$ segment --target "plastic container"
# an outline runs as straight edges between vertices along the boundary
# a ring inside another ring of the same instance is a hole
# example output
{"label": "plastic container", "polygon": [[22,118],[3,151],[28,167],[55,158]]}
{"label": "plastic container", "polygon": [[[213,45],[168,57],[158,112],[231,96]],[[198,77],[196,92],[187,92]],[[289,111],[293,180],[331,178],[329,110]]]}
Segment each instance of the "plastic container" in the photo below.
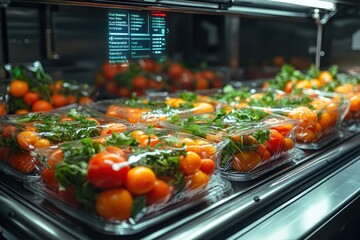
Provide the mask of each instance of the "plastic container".
{"label": "plastic container", "polygon": [[327,93],[325,94],[331,94],[339,98],[339,96],[343,97],[349,101],[349,110],[346,115],[343,122],[343,126],[347,129],[354,132],[359,132],[360,130],[360,89],[360,85],[356,82],[360,81],[356,77],[356,81],[352,83],[351,82],[343,83],[337,86],[332,89],[333,92]]}
{"label": "plastic container", "polygon": [[49,73],[45,72],[44,68],[38,60],[30,64],[6,64],[5,69],[10,73],[11,80],[7,88],[7,96],[8,112],[11,114],[25,114],[30,112],[47,111],[76,103],[83,105],[94,100],[97,96],[98,92],[87,84],[83,84],[73,81],[53,80]]}
{"label": "plastic container", "polygon": [[89,138],[53,146],[49,148],[36,150],[37,158],[46,164],[42,174],[42,178],[35,181],[27,181],[26,186],[35,192],[41,194],[62,210],[84,223],[101,232],[112,234],[132,234],[145,229],[171,216],[202,202],[220,199],[230,188],[229,183],[222,180],[214,174],[215,160],[222,150],[204,139],[187,134],[153,128],[143,129],[134,128],[123,133],[118,133],[93,139]]}
{"label": "plastic container", "polygon": [[291,161],[295,152],[294,148],[295,144],[294,138],[294,134],[298,121],[293,120],[279,115],[269,114],[261,110],[249,109],[239,109],[228,112],[221,110],[216,113],[193,116],[186,118],[178,118],[172,117],[169,121],[160,123],[160,125],[204,137],[209,140],[215,142],[219,142],[225,146],[217,164],[223,177],[235,181],[246,181],[254,179],[262,175],[286,162]]}
{"label": "plastic container", "polygon": [[22,180],[27,176],[40,176],[38,161],[31,154],[35,149],[46,147],[63,142],[70,141],[87,137],[94,137],[107,134],[114,132],[121,132],[132,126],[130,123],[114,118],[107,117],[86,108],[73,106],[44,113],[32,113],[25,115],[8,115],[0,119],[0,169],[18,180]]}
{"label": "plastic container", "polygon": [[268,112],[285,116],[299,121],[299,124],[296,130],[295,135],[297,146],[304,149],[318,149],[325,146],[330,142],[336,139],[337,135],[336,133],[337,129],[341,124],[349,108],[349,103],[343,98],[330,98],[329,96],[312,94],[308,95],[303,93],[297,94],[286,94],[280,91],[274,92],[270,91],[264,92],[260,90],[252,89],[250,91],[251,95],[245,99],[241,101],[233,103],[229,103],[230,108],[243,108],[250,107],[256,109],[263,110]]}
{"label": "plastic container", "polygon": [[109,100],[99,101],[89,105],[101,112],[104,112],[108,116],[116,117],[124,119],[132,123],[138,123],[155,124],[161,120],[166,120],[170,116],[176,114],[184,116],[195,114],[198,114],[215,111],[215,107],[209,103],[201,101],[187,101],[181,98],[170,97],[166,99],[154,101],[145,99],[131,99]]}

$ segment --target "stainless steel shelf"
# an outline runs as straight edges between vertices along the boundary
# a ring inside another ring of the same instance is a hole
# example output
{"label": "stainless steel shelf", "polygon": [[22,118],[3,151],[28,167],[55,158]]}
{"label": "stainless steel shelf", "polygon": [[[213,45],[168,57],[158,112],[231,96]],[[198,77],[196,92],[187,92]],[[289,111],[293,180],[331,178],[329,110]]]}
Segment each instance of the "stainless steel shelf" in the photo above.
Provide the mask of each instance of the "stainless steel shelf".
{"label": "stainless steel shelf", "polygon": [[[258,179],[247,182],[232,182],[232,190],[221,200],[215,203],[202,203],[167,220],[141,232],[133,235],[112,236],[98,232],[79,222],[55,207],[48,201],[24,188],[23,184],[0,174],[0,205],[4,207],[0,208],[0,225],[10,229],[26,239],[46,238],[57,239],[100,239],[105,237],[109,239],[210,239],[228,238],[239,239],[271,237],[276,238],[275,233],[291,233],[292,239],[300,239],[314,234],[325,226],[331,218],[335,218],[338,213],[355,205],[360,193],[360,178],[357,173],[360,169],[360,134],[352,134],[344,130],[332,143],[322,149],[314,151],[305,151],[302,158],[287,164]],[[337,228],[333,228],[327,234],[334,234]]]}
{"label": "stainless steel shelf", "polygon": [[[315,9],[318,9],[322,14],[326,15],[337,10],[335,4],[333,8],[327,9],[323,9],[320,7],[312,7],[286,3],[269,0],[244,1],[240,0],[206,0],[202,1],[198,0],[129,0],[122,1],[106,0],[79,0],[75,1],[65,0],[36,0],[32,1],[20,0],[10,0],[10,5],[19,3],[24,4],[34,3],[41,4],[71,5],[76,6],[98,7],[103,8],[115,8],[139,10],[155,10],[194,13],[219,14],[233,14],[246,17],[268,17],[273,18],[278,17],[283,18],[308,19],[312,19],[312,15]],[[334,3],[329,0],[330,5]]]}

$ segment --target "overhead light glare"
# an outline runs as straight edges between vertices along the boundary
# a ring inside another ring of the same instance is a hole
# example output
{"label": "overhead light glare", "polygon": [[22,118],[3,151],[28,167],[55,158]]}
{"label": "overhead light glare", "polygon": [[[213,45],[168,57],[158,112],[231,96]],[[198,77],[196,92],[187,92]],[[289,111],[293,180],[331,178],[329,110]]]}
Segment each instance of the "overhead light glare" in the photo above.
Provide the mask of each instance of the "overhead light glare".
{"label": "overhead light glare", "polygon": [[303,6],[317,8],[328,10],[333,10],[335,9],[335,5],[334,3],[329,1],[315,0],[272,0],[270,1],[277,2],[286,3],[291,4]]}
{"label": "overhead light glare", "polygon": [[289,17],[293,17],[304,18],[308,16],[304,13],[290,12],[292,11],[275,10],[271,9],[257,8],[245,7],[233,6],[229,8],[228,9],[229,12],[239,13],[251,15],[261,15],[272,16]]}

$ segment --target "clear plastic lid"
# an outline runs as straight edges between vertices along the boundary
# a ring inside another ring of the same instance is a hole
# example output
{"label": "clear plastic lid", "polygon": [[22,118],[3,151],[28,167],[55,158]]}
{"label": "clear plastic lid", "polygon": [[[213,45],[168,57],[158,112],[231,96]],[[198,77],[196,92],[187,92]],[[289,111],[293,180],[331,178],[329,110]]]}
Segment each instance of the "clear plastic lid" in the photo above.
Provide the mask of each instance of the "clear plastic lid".
{"label": "clear plastic lid", "polygon": [[[253,179],[269,171],[281,163],[292,159],[289,153],[293,150],[295,145],[294,132],[299,122],[280,115],[269,114],[265,111],[247,108],[249,109],[239,109],[228,112],[221,110],[213,114],[207,114],[182,118],[173,116],[169,121],[160,123],[160,125],[204,137],[209,140],[215,142],[220,142],[225,146],[217,164],[223,177],[236,181],[243,181]],[[288,153],[288,157],[283,160],[278,160],[282,157]],[[262,172],[256,170],[262,166]],[[252,174],[255,170],[257,174]],[[268,165],[273,167],[267,168]]]}
{"label": "clear plastic lid", "polygon": [[166,218],[170,212],[178,212],[194,204],[198,204],[201,198],[212,196],[221,196],[224,192],[229,190],[229,186],[219,179],[213,179],[215,170],[215,163],[221,152],[221,147],[199,137],[174,131],[150,128],[134,128],[122,133],[117,133],[92,139],[88,138],[58,145],[43,149],[37,149],[35,153],[39,161],[45,163],[41,176],[36,182],[27,184],[35,191],[39,191],[51,200],[56,206],[62,206],[60,201],[68,203],[60,208],[73,215],[80,220],[103,232],[110,232],[116,234],[129,234],[138,231]]}
{"label": "clear plastic lid", "polygon": [[0,169],[11,175],[19,180],[23,180],[26,175],[39,176],[38,162],[31,154],[32,151],[39,148],[44,148],[58,143],[80,139],[87,137],[94,137],[109,134],[113,132],[122,132],[132,126],[130,123],[114,118],[104,116],[87,108],[74,106],[45,113],[32,113],[25,115],[8,115],[0,120]]}
{"label": "clear plastic lid", "polygon": [[[280,114],[299,121],[299,124],[296,130],[295,135],[297,146],[306,149],[319,149],[334,139],[335,135],[333,134],[342,122],[349,108],[349,102],[343,99],[336,99],[323,96],[310,96],[305,94],[295,95],[275,95],[272,93],[266,93],[258,98],[250,101],[249,104],[251,108],[260,109],[273,113]],[[274,97],[276,98],[269,98],[269,96]]]}
{"label": "clear plastic lid", "polygon": [[166,120],[170,116],[177,114],[184,116],[195,114],[205,113],[214,111],[216,107],[215,107],[210,103],[203,101],[194,101],[182,98],[170,97],[162,100],[134,99],[107,100],[94,103],[90,105],[99,111],[104,112],[108,116],[116,117],[124,119],[132,123],[144,123],[157,125],[155,124],[161,120]]}
{"label": "clear plastic lid", "polygon": [[293,92],[292,94],[286,94],[285,92],[277,91],[266,91],[266,92],[256,89],[252,89],[248,91],[251,93],[247,98],[237,99],[240,101],[229,102],[229,108],[244,108],[249,107],[288,117],[299,121],[299,125],[296,130],[295,137],[297,142],[297,146],[306,149],[317,149],[324,146],[337,137],[333,133],[342,122],[349,108],[349,104],[346,99],[337,97],[330,97],[327,95],[322,95],[315,91],[310,94]]}
{"label": "clear plastic lid", "polygon": [[94,100],[97,96],[97,92],[95,88],[83,83],[79,83],[74,81],[57,80],[53,80],[49,73],[46,73],[39,60],[30,64],[6,64],[5,68],[9,73],[12,79],[8,86],[6,94],[7,101],[8,113],[13,114],[25,114],[31,112],[47,111],[76,103],[83,105]]}

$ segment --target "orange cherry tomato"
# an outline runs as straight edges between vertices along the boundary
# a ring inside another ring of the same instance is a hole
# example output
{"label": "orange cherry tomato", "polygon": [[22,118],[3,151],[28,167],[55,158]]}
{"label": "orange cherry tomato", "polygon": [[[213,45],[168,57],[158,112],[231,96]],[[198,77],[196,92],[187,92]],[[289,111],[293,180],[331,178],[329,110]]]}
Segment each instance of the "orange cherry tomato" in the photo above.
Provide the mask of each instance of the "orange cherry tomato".
{"label": "orange cherry tomato", "polygon": [[133,194],[136,195],[140,195],[148,193],[154,186],[156,180],[156,176],[152,169],[142,166],[138,166],[129,170],[126,179],[125,185],[128,190]]}
{"label": "orange cherry tomato", "polygon": [[124,132],[127,128],[125,124],[119,123],[110,123],[105,126],[104,125],[106,133],[109,134],[113,133]]}
{"label": "orange cherry tomato", "polygon": [[188,151],[185,157],[181,157],[180,160],[180,168],[183,173],[188,174],[188,175],[193,174],[197,171],[198,171],[201,165],[201,158],[197,153],[190,151]]}
{"label": "orange cherry tomato", "polygon": [[208,175],[204,173],[200,170],[189,176],[188,183],[188,188],[191,189],[201,189],[206,187],[210,179]]}
{"label": "orange cherry tomato", "polygon": [[194,103],[194,107],[193,112],[196,114],[201,114],[214,112],[215,110],[214,106],[209,103],[203,102],[199,102],[201,103]]}
{"label": "orange cherry tomato", "polygon": [[93,102],[93,98],[92,100],[91,98],[86,96],[83,96],[80,98],[78,103],[81,105],[85,105],[89,103]]}
{"label": "orange cherry tomato", "polygon": [[146,195],[146,202],[148,206],[154,204],[160,204],[165,203],[170,199],[171,195],[171,191],[170,186],[164,181],[156,178],[154,186]]}
{"label": "orange cherry tomato", "polygon": [[323,83],[328,83],[333,81],[333,77],[329,71],[321,71],[318,76],[318,79]]}
{"label": "orange cherry tomato", "polygon": [[233,155],[232,164],[233,169],[239,172],[248,172],[252,170],[256,167],[261,163],[261,157],[258,153],[251,151],[246,151],[244,152],[239,152]]}
{"label": "orange cherry tomato", "polygon": [[97,196],[96,203],[96,208],[97,212],[100,216],[106,220],[126,220],[130,218],[133,204],[134,200],[131,194],[127,189],[119,188],[110,189],[102,192]]}
{"label": "orange cherry tomato", "polygon": [[39,100],[35,102],[32,106],[32,110],[33,112],[37,112],[48,111],[53,109],[53,107],[51,103],[45,100]]}
{"label": "orange cherry tomato", "polygon": [[268,150],[264,144],[263,144],[259,145],[259,146],[256,152],[260,155],[262,160],[265,162],[270,159],[272,155],[271,154],[269,150]]}
{"label": "orange cherry tomato", "polygon": [[285,138],[285,150],[287,151],[293,148],[294,148],[295,144],[295,142],[290,138]]}
{"label": "orange cherry tomato", "polygon": [[36,142],[39,138],[39,137],[36,132],[30,131],[22,131],[24,132],[20,132],[17,137],[17,141],[21,148],[25,150],[31,150],[33,149]]}
{"label": "orange cherry tomato", "polygon": [[10,83],[9,90],[10,95],[11,95],[18,98],[23,97],[29,90],[29,86],[27,82],[20,80],[14,80]]}
{"label": "orange cherry tomato", "polygon": [[31,106],[37,101],[40,99],[40,95],[38,93],[34,92],[28,92],[23,96],[23,100],[26,105]]}
{"label": "orange cherry tomato", "polygon": [[16,110],[15,114],[19,115],[20,114],[27,114],[30,112],[26,109],[20,109]]}
{"label": "orange cherry tomato", "polygon": [[150,135],[145,134],[138,136],[136,139],[139,143],[140,146],[146,146],[153,147],[157,144],[160,143],[160,138],[155,135]]}
{"label": "orange cherry tomato", "polygon": [[51,144],[50,140],[43,138],[41,138],[37,140],[34,145],[34,148],[45,148],[50,146]]}
{"label": "orange cherry tomato", "polygon": [[51,96],[51,100],[54,107],[60,107],[64,106],[68,104],[68,100],[65,96],[61,94],[55,93],[55,94]]}

